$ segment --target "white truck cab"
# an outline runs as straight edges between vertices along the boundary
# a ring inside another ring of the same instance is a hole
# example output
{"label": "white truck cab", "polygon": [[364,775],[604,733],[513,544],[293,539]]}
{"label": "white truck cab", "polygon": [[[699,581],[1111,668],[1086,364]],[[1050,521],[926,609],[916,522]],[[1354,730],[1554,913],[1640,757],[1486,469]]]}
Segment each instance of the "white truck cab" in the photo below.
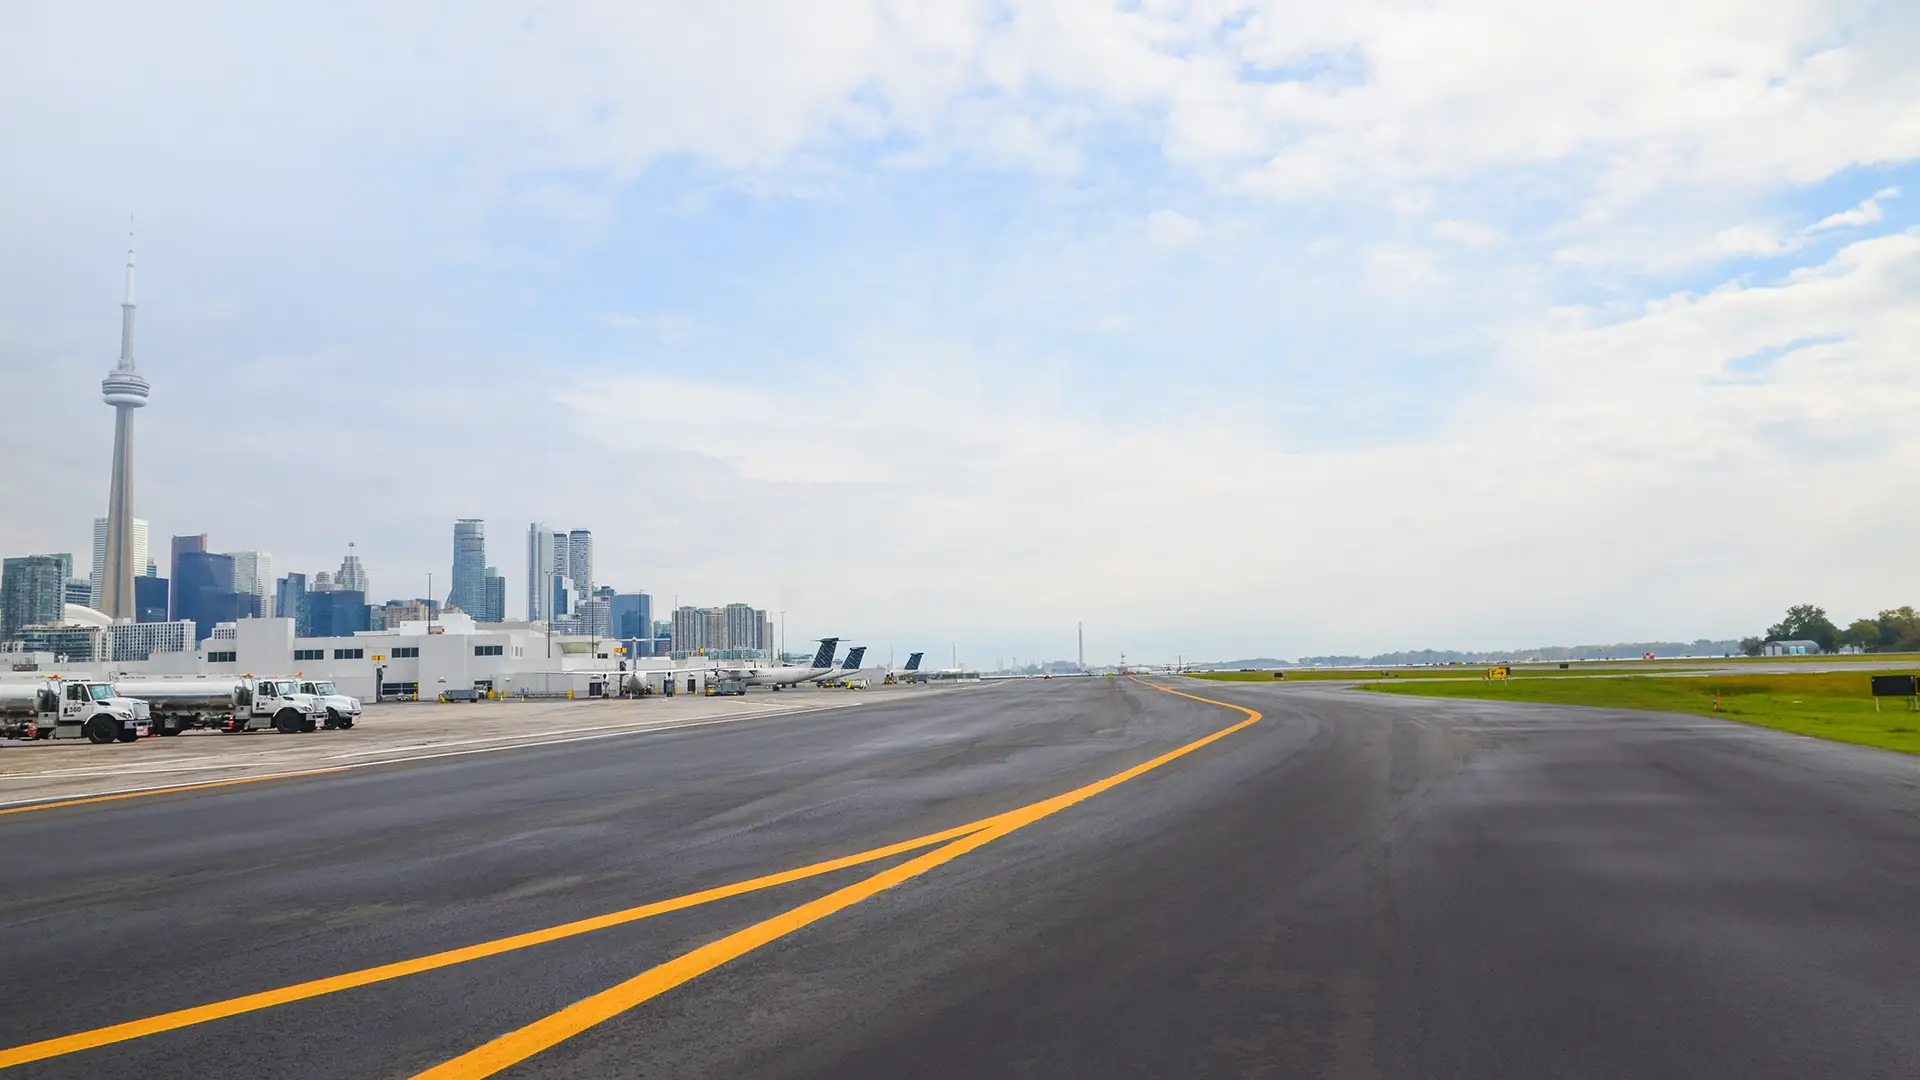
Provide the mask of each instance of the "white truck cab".
{"label": "white truck cab", "polygon": [[339,693],[335,684],[329,680],[304,680],[299,681],[298,692],[314,697],[324,709],[323,727],[330,729],[348,729],[353,727],[360,717],[362,709],[359,699]]}
{"label": "white truck cab", "polygon": [[38,681],[0,684],[0,721],[14,734],[31,738],[86,738],[93,743],[134,742],[150,732],[150,712],[146,701],[117,696],[112,683],[80,677],[50,676]]}
{"label": "white truck cab", "polygon": [[[254,683],[252,710],[255,718],[270,719],[275,728],[285,733],[315,731],[325,716],[324,706],[315,695],[301,691],[299,680],[288,678],[258,678]],[[298,714],[298,719],[292,719],[289,711]]]}

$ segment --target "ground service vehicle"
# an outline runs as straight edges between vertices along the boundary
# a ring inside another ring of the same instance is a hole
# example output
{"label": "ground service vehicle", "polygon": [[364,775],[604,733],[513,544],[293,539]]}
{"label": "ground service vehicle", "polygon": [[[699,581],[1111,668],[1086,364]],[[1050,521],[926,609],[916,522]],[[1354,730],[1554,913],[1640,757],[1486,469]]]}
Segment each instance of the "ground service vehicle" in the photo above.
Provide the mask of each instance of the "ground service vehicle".
{"label": "ground service vehicle", "polygon": [[195,728],[210,728],[233,734],[268,727],[283,733],[312,732],[324,721],[325,710],[318,698],[298,691],[298,680],[243,676],[219,678],[164,678],[116,681],[116,691],[143,699],[150,705],[154,729],[159,735],[170,736]]}
{"label": "ground service vehicle", "polygon": [[298,681],[298,692],[312,696],[318,699],[324,710],[323,726],[328,729],[351,729],[359,718],[362,710],[360,701],[356,698],[339,693],[334,683],[328,680],[303,680]]}
{"label": "ground service vehicle", "polygon": [[111,683],[80,677],[58,675],[27,681],[0,683],[0,731],[18,738],[86,738],[95,743],[132,742],[149,734],[148,703],[119,695]]}
{"label": "ground service vehicle", "polygon": [[732,677],[724,677],[711,680],[706,684],[705,692],[706,696],[746,696],[746,685],[743,679]]}

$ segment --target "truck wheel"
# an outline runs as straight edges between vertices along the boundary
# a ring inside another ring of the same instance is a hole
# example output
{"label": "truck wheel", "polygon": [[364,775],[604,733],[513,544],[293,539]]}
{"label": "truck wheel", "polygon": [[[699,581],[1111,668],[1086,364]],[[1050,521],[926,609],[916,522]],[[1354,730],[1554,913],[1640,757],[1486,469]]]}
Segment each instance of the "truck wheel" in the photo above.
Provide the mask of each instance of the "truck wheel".
{"label": "truck wheel", "polygon": [[299,729],[300,721],[300,716],[292,710],[284,710],[274,715],[272,723],[275,730],[284,734],[296,733]]}
{"label": "truck wheel", "polygon": [[85,730],[86,736],[91,743],[98,744],[106,744],[116,741],[118,734],[118,725],[106,717],[97,717],[87,723]]}
{"label": "truck wheel", "polygon": [[116,725],[118,742],[129,743],[137,741],[140,737],[137,730],[123,725]]}
{"label": "truck wheel", "polygon": [[344,730],[354,728],[356,721],[355,717],[350,716],[345,716],[340,719],[337,725],[339,729]]}
{"label": "truck wheel", "polygon": [[156,733],[163,737],[177,736],[182,732],[177,718],[161,718],[154,723],[153,727]]}
{"label": "truck wheel", "polygon": [[310,714],[305,714],[300,717],[298,721],[298,730],[304,733],[310,733],[315,732],[318,726],[314,717]]}

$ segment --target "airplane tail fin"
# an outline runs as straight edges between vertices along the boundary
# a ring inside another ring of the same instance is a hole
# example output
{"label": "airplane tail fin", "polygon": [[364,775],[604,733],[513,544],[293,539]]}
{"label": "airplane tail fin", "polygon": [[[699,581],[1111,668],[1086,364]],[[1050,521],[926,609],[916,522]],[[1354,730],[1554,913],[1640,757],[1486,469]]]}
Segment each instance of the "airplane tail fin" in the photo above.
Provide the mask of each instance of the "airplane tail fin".
{"label": "airplane tail fin", "polygon": [[844,666],[846,670],[853,671],[859,669],[863,661],[867,646],[859,646],[851,648],[846,658]]}
{"label": "airplane tail fin", "polygon": [[816,669],[832,667],[833,657],[839,638],[820,639],[820,646],[814,658],[811,666]]}
{"label": "airplane tail fin", "polygon": [[909,671],[917,671],[924,655],[924,652],[912,652],[905,666],[904,670]]}

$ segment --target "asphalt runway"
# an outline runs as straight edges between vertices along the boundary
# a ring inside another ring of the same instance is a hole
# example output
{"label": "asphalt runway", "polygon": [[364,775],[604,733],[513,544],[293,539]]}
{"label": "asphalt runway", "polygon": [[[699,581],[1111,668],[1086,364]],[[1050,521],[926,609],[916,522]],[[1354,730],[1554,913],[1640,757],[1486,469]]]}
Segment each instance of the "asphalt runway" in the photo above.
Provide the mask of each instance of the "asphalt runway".
{"label": "asphalt runway", "polygon": [[[0,1066],[21,1077],[874,1077],[1909,1078],[1920,1074],[1920,759],[1697,717],[1377,695],[1329,687],[1161,681],[1224,706],[1107,678],[1014,682],[795,717],[549,745],[0,816]],[[489,949],[312,986],[312,982],[473,946]],[[858,854],[862,862],[771,883],[765,875]],[[514,942],[501,939],[618,912],[609,924]],[[671,910],[632,909],[710,889]],[[219,1004],[304,984],[299,994]]]}

